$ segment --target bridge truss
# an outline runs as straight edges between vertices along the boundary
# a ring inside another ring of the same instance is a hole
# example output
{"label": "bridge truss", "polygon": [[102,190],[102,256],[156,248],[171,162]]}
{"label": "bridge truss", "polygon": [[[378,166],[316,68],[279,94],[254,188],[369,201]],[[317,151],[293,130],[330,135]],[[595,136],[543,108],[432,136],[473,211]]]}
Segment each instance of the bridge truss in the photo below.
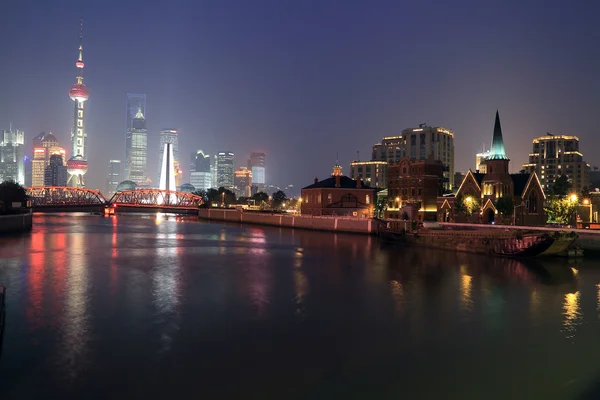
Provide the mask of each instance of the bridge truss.
{"label": "bridge truss", "polygon": [[191,193],[185,192],[168,191],[155,189],[138,189],[134,190],[123,191],[115,193],[109,202],[113,207],[118,206],[143,207],[154,208],[158,207],[182,209],[197,209],[203,202],[202,197]]}
{"label": "bridge truss", "polygon": [[89,205],[104,205],[106,200],[100,191],[91,189],[68,187],[33,187],[26,188],[26,192],[32,203],[32,207],[61,207]]}

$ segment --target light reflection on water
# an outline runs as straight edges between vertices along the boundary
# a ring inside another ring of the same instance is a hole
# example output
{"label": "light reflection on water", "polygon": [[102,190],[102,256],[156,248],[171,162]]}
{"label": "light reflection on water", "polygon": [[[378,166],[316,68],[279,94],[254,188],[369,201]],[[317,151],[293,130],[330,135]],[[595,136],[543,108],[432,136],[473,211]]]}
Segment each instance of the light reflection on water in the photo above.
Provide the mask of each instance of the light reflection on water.
{"label": "light reflection on water", "polygon": [[[299,397],[444,398],[450,386],[455,397],[490,398],[490,392],[501,398],[514,398],[515,390],[525,398],[569,398],[593,385],[600,351],[594,343],[600,332],[600,275],[594,260],[573,264],[565,260],[520,261],[382,245],[372,237],[205,223],[169,215],[110,217],[37,215],[32,235],[0,241],[0,284],[8,285],[7,323],[0,363],[0,398],[36,398],[50,390],[55,397],[87,398],[99,387],[114,392],[113,398],[132,398],[118,391],[125,386],[136,397],[177,395],[219,397]],[[499,387],[494,375],[512,383]],[[556,365],[570,365],[567,372]]]}

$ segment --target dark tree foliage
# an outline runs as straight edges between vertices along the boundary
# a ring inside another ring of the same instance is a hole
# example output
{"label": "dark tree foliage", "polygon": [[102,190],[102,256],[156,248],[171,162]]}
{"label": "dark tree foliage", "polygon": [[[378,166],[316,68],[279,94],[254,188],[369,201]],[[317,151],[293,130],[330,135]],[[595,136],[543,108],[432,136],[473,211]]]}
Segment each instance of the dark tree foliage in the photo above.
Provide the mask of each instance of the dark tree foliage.
{"label": "dark tree foliage", "polygon": [[559,197],[566,196],[571,188],[571,184],[568,180],[568,178],[566,175],[562,175],[557,178],[552,186],[552,194],[559,196]]}
{"label": "dark tree foliage", "polygon": [[287,196],[286,195],[283,191],[279,190],[272,195],[272,198],[271,205],[273,209],[280,209],[285,201],[287,200]]}
{"label": "dark tree foliage", "polygon": [[500,197],[496,202],[495,206],[498,211],[501,215],[512,215],[514,211],[514,203],[512,198],[510,197]]}
{"label": "dark tree foliage", "polygon": [[13,211],[12,207],[12,203],[16,202],[21,203],[21,206],[25,205],[27,198],[26,192],[23,186],[11,180],[0,183],[0,196],[1,208],[0,210],[4,213]]}

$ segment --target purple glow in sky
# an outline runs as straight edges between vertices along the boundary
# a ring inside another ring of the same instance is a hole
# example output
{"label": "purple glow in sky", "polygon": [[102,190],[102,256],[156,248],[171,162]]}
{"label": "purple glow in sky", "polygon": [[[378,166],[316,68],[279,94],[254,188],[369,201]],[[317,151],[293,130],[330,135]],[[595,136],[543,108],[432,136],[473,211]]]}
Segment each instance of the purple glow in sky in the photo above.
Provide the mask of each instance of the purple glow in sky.
{"label": "purple glow in sky", "polygon": [[25,131],[27,145],[40,131],[52,131],[67,149],[74,107],[66,92],[75,81],[79,18],[84,17],[85,84],[91,89],[86,118],[90,156],[88,178],[91,187],[105,188],[109,159],[125,158],[125,93],[146,93],[149,146],[149,172],[156,170],[160,128],[175,127],[179,130],[182,165],[186,169],[188,153],[196,149],[236,152],[236,165],[244,165],[251,151],[264,151],[267,155],[267,181],[280,185],[305,186],[329,174],[337,153],[346,174],[359,149],[362,160],[370,157],[372,144],[422,122],[454,129],[456,170],[473,169],[475,153],[491,141],[496,108],[500,111],[506,149],[513,170],[518,171],[531,149],[531,138],[550,132],[579,135],[584,158],[592,165],[600,164],[597,108],[600,104],[599,56],[600,40],[597,18],[600,5],[595,2],[535,1],[482,2],[478,1],[350,1],[328,0],[278,1],[184,1],[54,2],[38,0],[25,2],[9,1],[0,2],[0,94],[0,128],[16,127]]}

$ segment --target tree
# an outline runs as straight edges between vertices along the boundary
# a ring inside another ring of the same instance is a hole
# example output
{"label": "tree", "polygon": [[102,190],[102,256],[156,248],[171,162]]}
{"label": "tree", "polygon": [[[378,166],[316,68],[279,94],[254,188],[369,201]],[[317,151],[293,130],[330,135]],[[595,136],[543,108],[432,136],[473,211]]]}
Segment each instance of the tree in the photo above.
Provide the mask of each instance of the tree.
{"label": "tree", "polygon": [[209,200],[207,195],[207,191],[203,189],[201,189],[193,192],[191,193],[193,194],[201,197],[202,198],[204,203],[208,203]]}
{"label": "tree", "polygon": [[588,187],[586,186],[584,186],[581,191],[580,195],[580,199],[589,199],[590,197],[590,191]]}
{"label": "tree", "polygon": [[495,206],[498,211],[501,215],[507,216],[508,215],[512,215],[514,211],[514,203],[512,198],[510,197],[500,197],[496,202]]}
{"label": "tree", "polygon": [[561,197],[554,194],[546,197],[546,205],[544,208],[547,215],[547,222],[550,223],[565,225],[572,223],[576,214],[577,206],[577,202],[573,201],[567,197]]}
{"label": "tree", "polygon": [[387,199],[382,197],[379,197],[376,204],[376,213],[377,217],[381,218],[384,214],[384,213],[387,208]]}
{"label": "tree", "polygon": [[470,195],[465,197],[461,194],[455,197],[454,208],[456,212],[465,214],[467,216],[471,216],[480,207],[479,203],[475,197]]}
{"label": "tree", "polygon": [[266,193],[262,192],[258,192],[251,196],[252,201],[253,199],[254,201],[256,206],[262,206],[264,202],[265,203],[268,202],[269,198],[269,197]]}
{"label": "tree", "polygon": [[287,199],[286,195],[283,191],[279,190],[272,195],[271,207],[274,209],[281,209],[281,208],[283,204]]}
{"label": "tree", "polygon": [[231,190],[220,187],[218,190],[213,188],[208,189],[206,192],[206,197],[207,201],[211,204],[216,203],[219,205],[229,206],[231,204],[235,204],[236,199],[235,195]]}
{"label": "tree", "polygon": [[24,206],[27,200],[27,195],[24,187],[17,183],[11,180],[0,183],[0,201],[2,204],[0,211],[3,213],[13,211],[12,206],[13,202],[21,203],[21,206]]}
{"label": "tree", "polygon": [[551,189],[552,194],[559,196],[566,196],[571,188],[571,184],[568,179],[569,178],[565,175],[560,175],[555,181]]}

